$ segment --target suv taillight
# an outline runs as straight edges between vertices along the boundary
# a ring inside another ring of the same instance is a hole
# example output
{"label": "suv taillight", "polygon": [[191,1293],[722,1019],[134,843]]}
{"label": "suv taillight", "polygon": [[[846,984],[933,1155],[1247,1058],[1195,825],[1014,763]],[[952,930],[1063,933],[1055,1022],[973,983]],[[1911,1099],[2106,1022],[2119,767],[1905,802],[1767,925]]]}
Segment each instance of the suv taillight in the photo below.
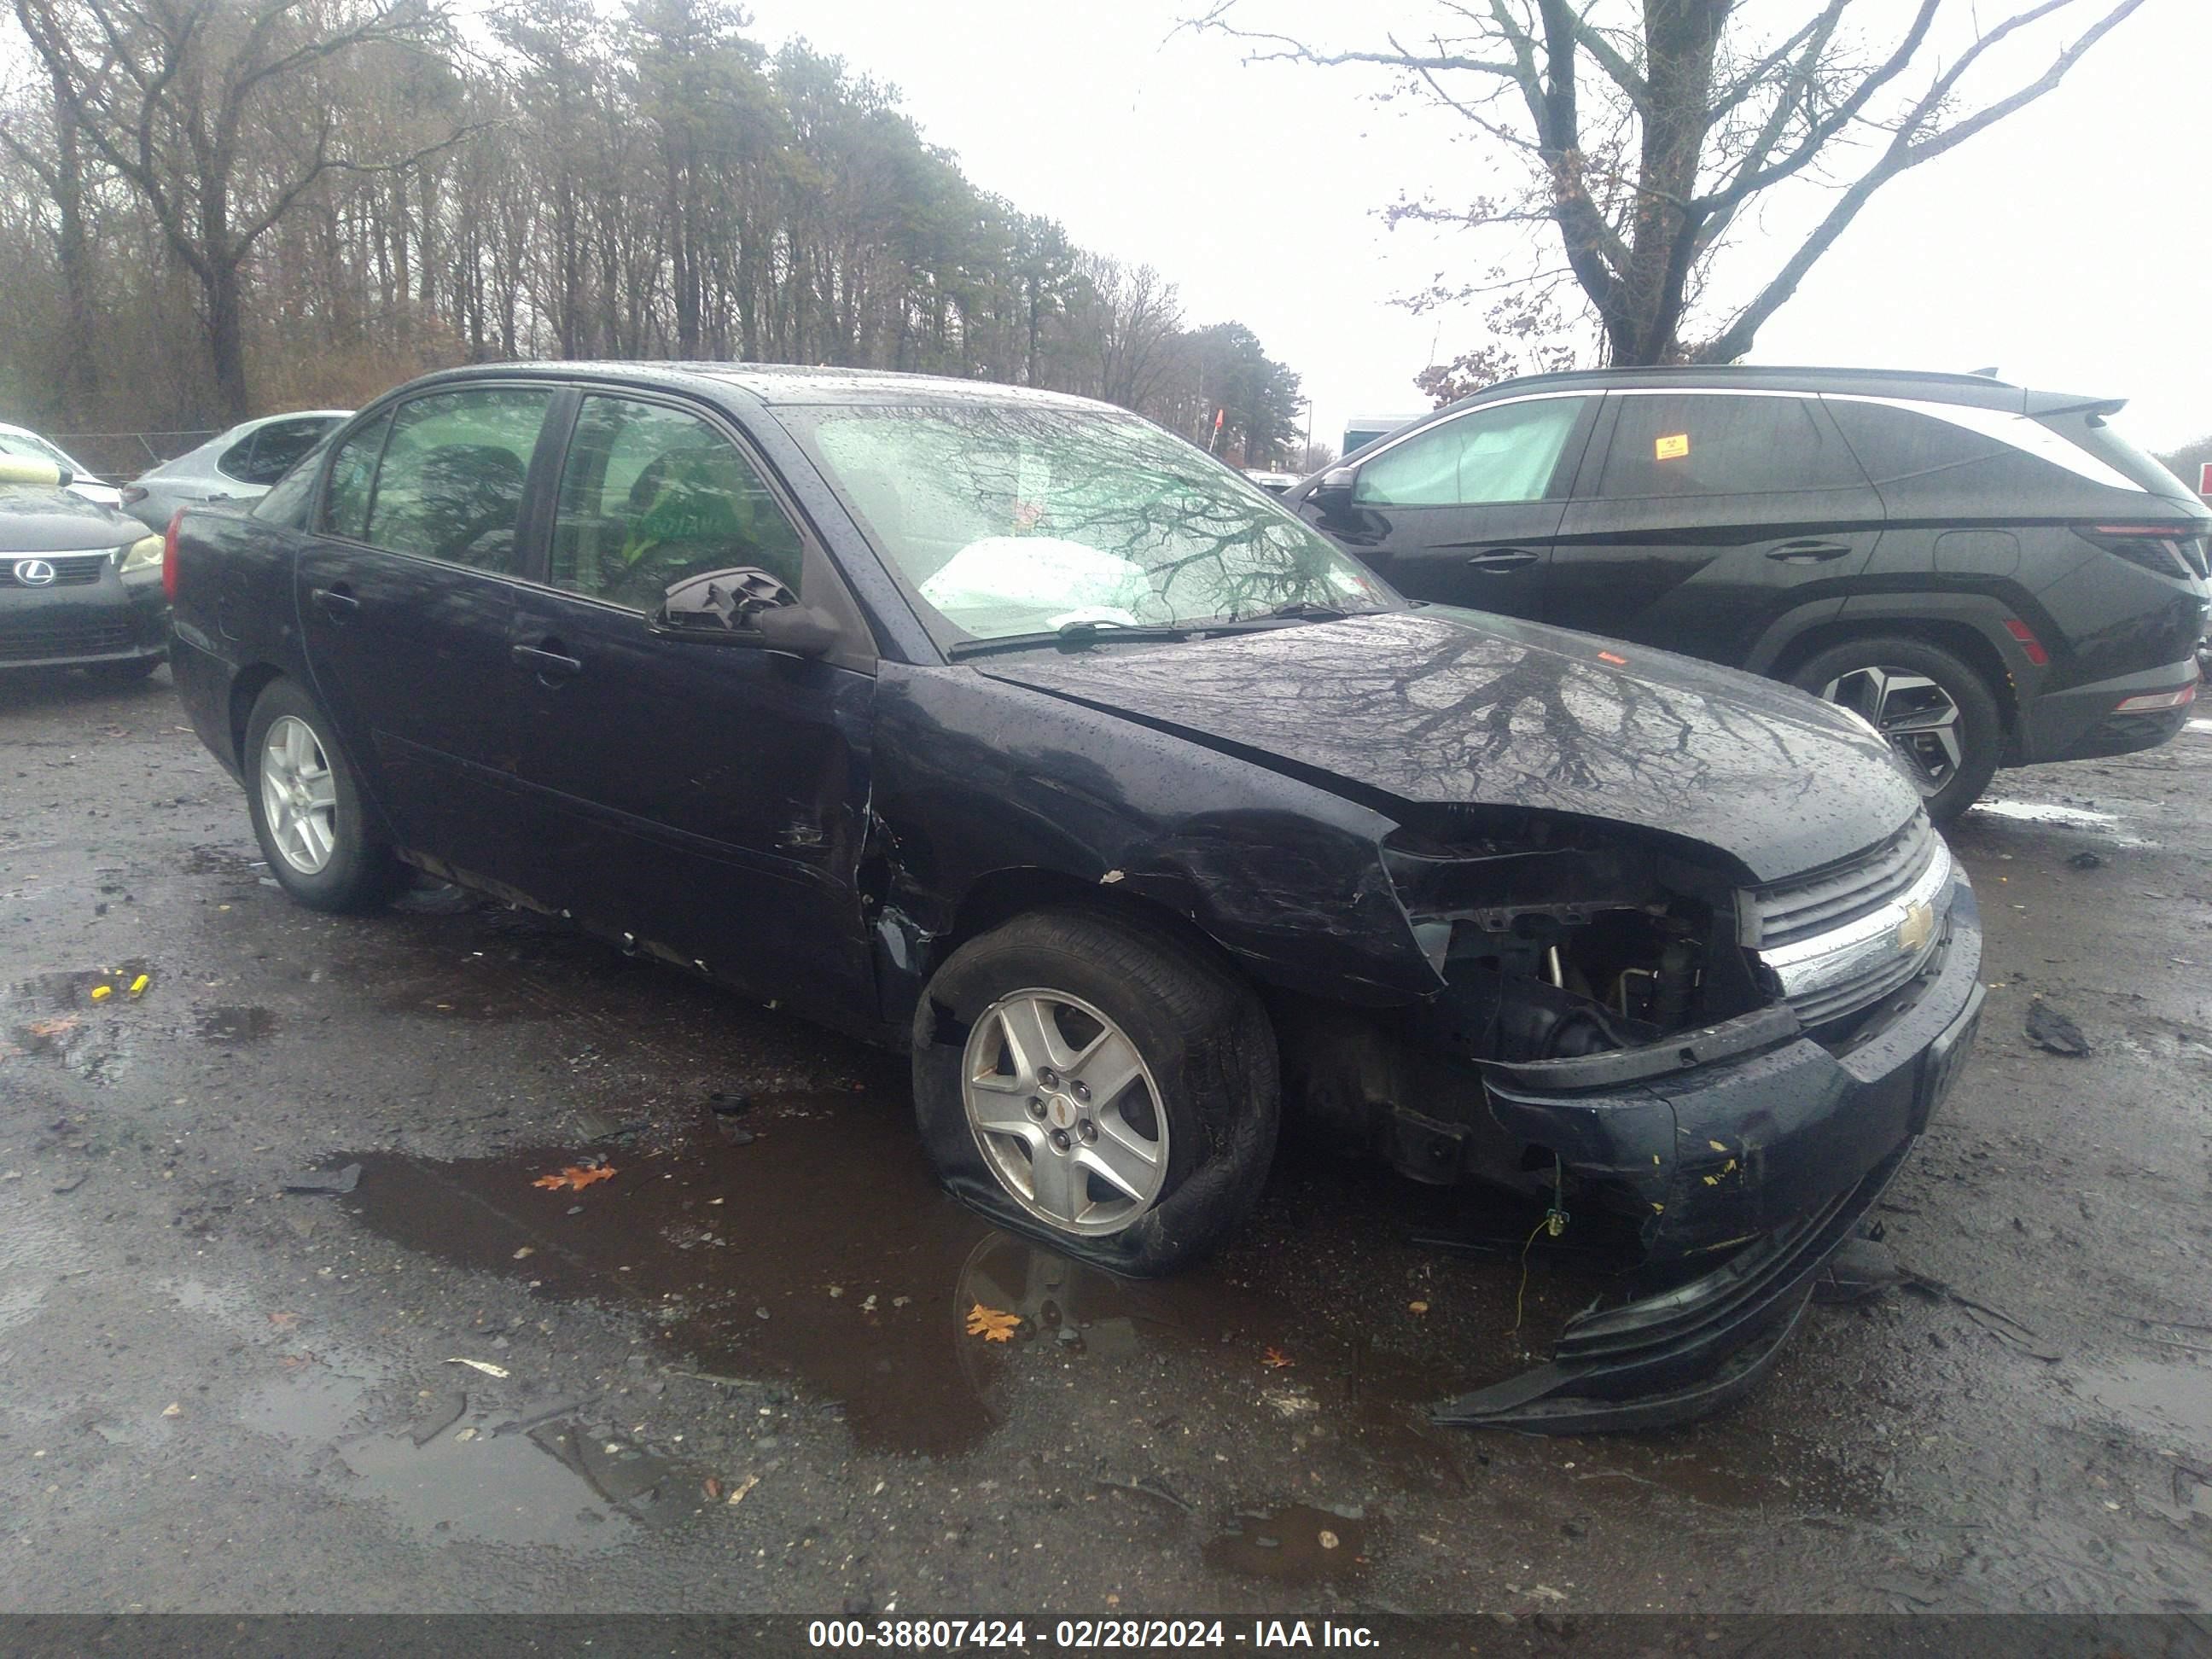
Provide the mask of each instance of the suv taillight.
{"label": "suv taillight", "polygon": [[2184,526],[2170,523],[2103,523],[2076,526],[2077,532],[2105,550],[2160,575],[2185,579],[2207,576],[2206,538]]}
{"label": "suv taillight", "polygon": [[172,516],[164,535],[161,582],[165,596],[173,606],[177,597],[179,526],[184,513],[180,507]]}

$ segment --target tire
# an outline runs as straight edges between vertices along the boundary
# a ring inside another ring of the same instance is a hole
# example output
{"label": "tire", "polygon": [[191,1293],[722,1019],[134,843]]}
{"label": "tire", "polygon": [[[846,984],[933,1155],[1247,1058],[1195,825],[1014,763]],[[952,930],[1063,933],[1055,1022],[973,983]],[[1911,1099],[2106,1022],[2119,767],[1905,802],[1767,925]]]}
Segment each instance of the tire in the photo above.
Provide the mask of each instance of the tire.
{"label": "tire", "polygon": [[86,671],[92,678],[100,683],[119,685],[133,684],[147,678],[166,660],[164,655],[155,655],[124,660],[113,660],[88,665]]}
{"label": "tire", "polygon": [[[1172,1273],[1202,1257],[1244,1223],[1264,1186],[1274,1149],[1280,1108],[1277,1053],[1270,1021],[1249,987],[1164,929],[1117,915],[1069,908],[1023,915],[957,949],[929,981],[915,1016],[912,1077],[921,1139],[947,1189],[997,1224],[1115,1272],[1143,1277]],[[1006,1034],[1040,1004],[1051,1010],[1063,1054],[1077,1056],[1051,1085],[1029,1083]],[[971,1121],[971,1097],[981,1115],[1010,1124],[1011,1133],[987,1132]],[[1115,1091],[1109,1076],[1135,1069],[1133,1081]],[[1085,1077],[1098,1077],[1103,1094],[1085,1091]],[[1121,1173],[1113,1180],[1097,1171],[1109,1163]],[[1125,1040],[1127,1054],[1100,1037]]]}
{"label": "tire", "polygon": [[1930,817],[1941,824],[1956,818],[1982,794],[1996,769],[2005,735],[1997,696],[1980,672],[1947,649],[1907,636],[1869,636],[1826,647],[1799,665],[1789,677],[1797,687],[1855,709],[1885,732],[1919,787]]}
{"label": "tire", "polygon": [[[332,725],[320,707],[294,681],[278,678],[263,690],[248,719],[244,757],[251,821],[272,876],[291,898],[310,908],[334,913],[358,912],[379,908],[404,887],[409,873],[367,810],[351,766],[334,739]],[[299,817],[312,818],[321,827],[307,830],[270,823],[272,789],[279,794],[289,782],[318,805]],[[288,778],[289,757],[305,762]],[[272,736],[284,752],[270,753]]]}

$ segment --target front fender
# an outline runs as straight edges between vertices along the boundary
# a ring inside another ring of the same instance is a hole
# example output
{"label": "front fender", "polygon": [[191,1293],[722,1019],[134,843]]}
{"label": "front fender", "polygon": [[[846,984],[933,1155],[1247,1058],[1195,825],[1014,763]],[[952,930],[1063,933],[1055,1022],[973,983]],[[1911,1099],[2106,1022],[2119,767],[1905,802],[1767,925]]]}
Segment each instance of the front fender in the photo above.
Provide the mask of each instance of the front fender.
{"label": "front fender", "polygon": [[1343,1002],[1386,1006],[1431,994],[1438,987],[1382,865],[1379,844],[1395,825],[1387,816],[1298,781],[1103,712],[963,671],[883,664],[878,683],[876,796],[884,904],[900,917],[913,972],[927,976],[935,941],[951,931],[964,898],[988,877],[1030,870],[1172,911],[1200,927],[1262,984]]}

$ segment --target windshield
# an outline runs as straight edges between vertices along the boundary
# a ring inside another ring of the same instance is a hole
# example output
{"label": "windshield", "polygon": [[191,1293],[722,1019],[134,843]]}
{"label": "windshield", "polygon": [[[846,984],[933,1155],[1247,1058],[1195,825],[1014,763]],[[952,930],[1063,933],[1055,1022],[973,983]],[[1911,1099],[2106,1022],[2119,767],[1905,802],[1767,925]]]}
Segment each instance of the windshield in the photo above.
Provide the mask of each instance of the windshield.
{"label": "windshield", "polygon": [[981,404],[972,407],[823,409],[783,411],[786,421],[911,590],[959,639],[989,640],[1053,632],[1071,626],[1176,627],[1261,617],[1289,605],[1367,611],[1395,603],[1388,590],[1331,544],[1211,458],[1136,416],[1076,410]]}
{"label": "windshield", "polygon": [[0,431],[0,454],[46,460],[67,469],[77,478],[85,479],[90,476],[84,468],[59,449],[33,434],[18,431]]}

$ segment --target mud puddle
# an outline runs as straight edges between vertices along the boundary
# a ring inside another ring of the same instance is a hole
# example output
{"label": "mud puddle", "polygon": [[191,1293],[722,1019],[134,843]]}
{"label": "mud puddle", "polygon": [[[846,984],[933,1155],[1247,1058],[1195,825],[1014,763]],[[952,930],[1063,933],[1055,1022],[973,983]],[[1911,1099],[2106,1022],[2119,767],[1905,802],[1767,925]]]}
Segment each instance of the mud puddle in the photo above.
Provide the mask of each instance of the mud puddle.
{"label": "mud puddle", "polygon": [[1354,1577],[1367,1564],[1367,1528],[1363,1517],[1297,1504],[1270,1514],[1249,1513],[1233,1517],[1230,1528],[1206,1542],[1202,1557],[1210,1567],[1245,1577],[1305,1583]]}
{"label": "mud puddle", "polygon": [[637,1528],[667,1526],[704,1506],[696,1474],[638,1446],[567,1419],[507,1433],[477,1417],[417,1446],[404,1431],[364,1436],[341,1447],[341,1457],[354,1479],[348,1496],[378,1503],[426,1541],[472,1541],[513,1546],[548,1545],[576,1551],[613,1547]]}
{"label": "mud puddle", "polygon": [[2191,1361],[2134,1358],[2086,1372],[2075,1386],[2080,1395],[2119,1416],[2126,1424],[2157,1443],[2198,1455],[2212,1443],[2212,1366]]}
{"label": "mud puddle", "polygon": [[195,1015],[194,1033],[202,1042],[220,1045],[241,1045],[265,1041],[276,1029],[276,1015],[267,1007],[248,1005],[224,1005],[200,1008]]}
{"label": "mud puddle", "polygon": [[156,986],[157,977],[147,960],[133,957],[108,965],[39,975],[11,983],[0,1002],[4,1008],[0,1060],[9,1052],[55,1059],[90,1082],[112,1081],[129,1065],[143,1021],[144,997]]}
{"label": "mud puddle", "polygon": [[[1878,1477],[1838,1466],[1779,1410],[1684,1435],[1568,1441],[1468,1434],[1427,1423],[1431,1403],[1537,1362],[1562,1322],[1605,1287],[1585,1267],[1534,1262],[1523,1291],[1517,1262],[1453,1260],[1410,1241],[1466,1228],[1464,1200],[1388,1177],[1348,1179],[1327,1160],[1288,1160],[1249,1234],[1211,1265],[1167,1280],[1125,1280],[990,1227],[939,1193],[914,1140],[903,1105],[854,1093],[760,1097],[742,1118],[747,1138],[726,1140],[704,1103],[697,1124],[659,1145],[538,1151],[450,1163],[364,1152],[360,1186],[343,1204],[376,1233],[443,1261],[520,1280],[537,1297],[636,1310],[648,1317],[664,1368],[711,1378],[786,1382],[839,1416],[866,1449],[944,1457],[972,1449],[1010,1425],[1050,1425],[1073,1390],[1116,1400],[1131,1468],[1168,1437],[1231,1445],[1262,1433],[1391,1484],[1455,1490],[1518,1472],[1550,1483],[1619,1478],[1724,1504],[1868,1502]],[[1017,1321],[995,1341],[971,1328],[977,1308]]]}

